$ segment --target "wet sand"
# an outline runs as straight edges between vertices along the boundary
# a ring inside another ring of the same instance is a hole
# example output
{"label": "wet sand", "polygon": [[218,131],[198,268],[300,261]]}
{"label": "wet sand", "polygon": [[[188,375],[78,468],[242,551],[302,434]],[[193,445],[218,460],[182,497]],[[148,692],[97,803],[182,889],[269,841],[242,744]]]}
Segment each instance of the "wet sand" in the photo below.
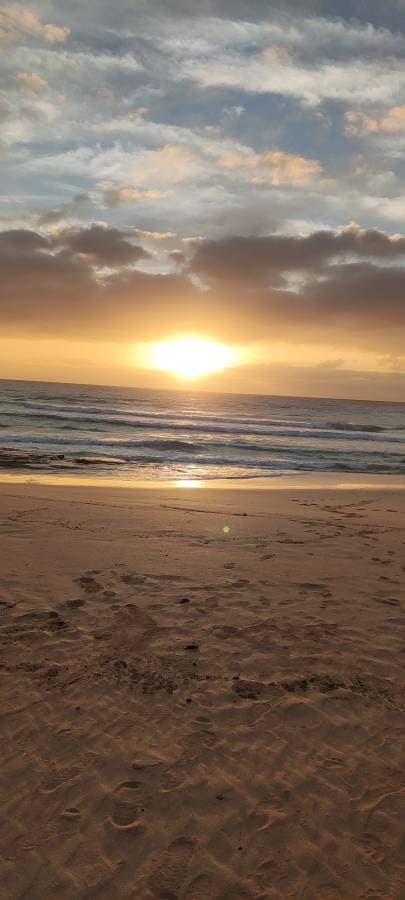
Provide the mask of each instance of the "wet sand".
{"label": "wet sand", "polygon": [[199,491],[161,489],[153,491],[12,484],[1,484],[0,647],[1,688],[0,727],[0,819],[1,898],[101,898],[219,900],[271,898],[401,900],[405,897],[405,735],[404,712],[405,611],[405,493],[387,490]]}

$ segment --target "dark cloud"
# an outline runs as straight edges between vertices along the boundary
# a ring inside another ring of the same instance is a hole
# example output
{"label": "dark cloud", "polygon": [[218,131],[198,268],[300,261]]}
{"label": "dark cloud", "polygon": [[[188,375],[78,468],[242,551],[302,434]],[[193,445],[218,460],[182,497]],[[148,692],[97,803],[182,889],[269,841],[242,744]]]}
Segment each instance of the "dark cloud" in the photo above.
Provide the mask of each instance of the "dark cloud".
{"label": "dark cloud", "polygon": [[342,322],[347,329],[361,327],[366,340],[372,339],[374,344],[384,344],[384,333],[394,333],[398,328],[398,338],[404,350],[405,310],[405,267],[379,267],[374,264],[351,264],[331,267],[326,280],[310,284],[305,290],[303,299],[307,308],[320,324],[325,321],[336,324],[341,327]]}
{"label": "dark cloud", "polygon": [[[3,335],[73,337],[77,339],[108,339],[124,341],[158,333],[162,323],[169,314],[178,326],[179,319],[187,323],[188,310],[195,310],[195,299],[191,303],[191,295],[197,293],[187,279],[175,276],[151,275],[126,267],[126,264],[149,255],[142,248],[129,242],[119,230],[93,226],[87,229],[65,231],[54,237],[45,237],[30,231],[18,230],[0,233],[0,317]],[[109,276],[99,279],[95,265],[118,267]]]}
{"label": "dark cloud", "polygon": [[26,229],[12,229],[0,233],[0,254],[4,254],[6,259],[8,254],[13,255],[20,253],[23,254],[37,251],[43,249],[48,249],[50,245],[47,238],[33,231]]}
{"label": "dark cloud", "polygon": [[94,224],[86,228],[65,229],[54,238],[54,244],[68,248],[72,253],[87,257],[89,262],[101,266],[123,266],[131,264],[149,256],[148,252],[140,246],[132,243],[128,238],[128,232],[102,225]]}
{"label": "dark cloud", "polygon": [[256,323],[261,319],[263,333],[277,339],[283,339],[303,345],[318,343],[326,347],[344,347],[388,355],[392,353],[404,357],[405,337],[405,268],[380,267],[369,264],[349,264],[331,268],[323,278],[310,280],[299,292],[278,290],[259,293],[249,298],[251,321]]}
{"label": "dark cloud", "polygon": [[[385,354],[405,354],[405,267],[400,258],[405,252],[405,239],[392,239],[380,232],[350,228],[342,233],[318,232],[304,239],[278,235],[265,238],[240,238],[197,244],[192,262],[193,272],[209,280],[209,289],[199,289],[187,274],[157,275],[127,267],[145,254],[143,248],[130,242],[128,233],[94,224],[89,228],[65,230],[54,236],[43,236],[31,231],[11,231],[0,234],[0,316],[4,334],[71,336],[77,339],[144,340],[190,330],[213,334],[226,340],[271,342],[277,340],[305,344],[322,343],[332,358],[337,347],[359,348]],[[295,290],[286,289],[287,279],[300,270]],[[100,280],[98,267],[110,266],[113,270]]]}
{"label": "dark cloud", "polygon": [[370,258],[385,260],[392,260],[405,255],[405,238],[393,239],[377,229],[362,230],[356,227],[349,227],[340,232],[320,231],[307,236],[294,236],[272,235],[265,237],[231,237],[216,241],[207,241],[199,243],[191,263],[192,271],[212,282],[255,282],[268,281],[275,272],[302,271],[310,271],[323,268],[329,261],[339,257]]}
{"label": "dark cloud", "polygon": [[[73,268],[84,260],[89,267],[94,266],[122,267],[133,264],[150,255],[143,247],[131,241],[132,232],[97,224],[93,224],[87,227],[68,228],[46,235],[24,229],[10,230],[0,233],[0,251],[14,259],[17,254],[23,264],[27,255],[33,254],[30,260],[34,263],[57,265],[60,260],[71,261]],[[36,251],[47,251],[40,254]]]}
{"label": "dark cloud", "polygon": [[191,271],[200,276],[210,288],[209,295],[219,297],[217,316],[226,328],[226,314],[230,333],[235,333],[236,321],[240,339],[244,335],[259,341],[284,340],[304,344],[320,343],[330,347],[344,346],[381,353],[405,353],[405,238],[393,238],[377,230],[364,230],[352,225],[341,232],[323,231],[304,237],[273,235],[261,238],[236,237],[217,241],[200,242],[191,261]]}

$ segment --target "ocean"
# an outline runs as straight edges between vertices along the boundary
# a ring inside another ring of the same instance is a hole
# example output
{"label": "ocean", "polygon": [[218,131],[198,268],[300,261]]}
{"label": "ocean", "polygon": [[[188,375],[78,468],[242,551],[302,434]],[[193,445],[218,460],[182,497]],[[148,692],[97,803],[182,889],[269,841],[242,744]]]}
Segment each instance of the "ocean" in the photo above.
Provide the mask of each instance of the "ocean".
{"label": "ocean", "polygon": [[403,475],[405,471],[405,403],[374,402],[270,396],[217,394],[192,391],[164,391],[96,386],[0,380],[0,469],[19,473],[33,472],[91,474],[117,480],[151,482],[161,481],[271,479],[293,474],[329,472]]}

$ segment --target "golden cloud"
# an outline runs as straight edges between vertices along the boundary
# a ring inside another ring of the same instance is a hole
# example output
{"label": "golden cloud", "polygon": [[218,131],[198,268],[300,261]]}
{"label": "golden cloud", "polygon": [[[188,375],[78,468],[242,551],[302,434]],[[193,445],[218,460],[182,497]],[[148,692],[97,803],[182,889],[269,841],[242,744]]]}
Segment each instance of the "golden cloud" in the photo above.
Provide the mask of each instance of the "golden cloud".
{"label": "golden cloud", "polygon": [[405,106],[394,106],[384,114],[379,116],[371,116],[365,113],[353,111],[349,111],[345,113],[346,127],[346,133],[353,135],[357,135],[364,132],[373,133],[394,133],[405,130]]}
{"label": "golden cloud", "polygon": [[112,208],[124,203],[134,203],[146,200],[153,201],[163,198],[168,195],[164,192],[152,189],[134,187],[130,185],[116,185],[107,181],[98,182],[98,186],[103,192],[103,199],[106,206]]}
{"label": "golden cloud", "polygon": [[7,4],[0,8],[0,41],[14,41],[23,35],[28,35],[39,37],[52,44],[65,42],[71,29],[53,24],[42,24],[36,13],[26,7],[15,4]]}
{"label": "golden cloud", "polygon": [[15,76],[17,82],[21,88],[29,92],[30,93],[34,93],[43,88],[47,86],[48,83],[46,79],[39,75],[34,73],[20,72]]}
{"label": "golden cloud", "polygon": [[299,184],[306,184],[322,172],[322,165],[320,161],[284,151],[274,150],[261,153],[241,154],[228,154],[222,158],[221,163],[223,168],[231,170],[244,169],[257,170],[257,174],[252,175],[249,179],[252,184],[264,184],[269,181],[275,186],[288,183]]}

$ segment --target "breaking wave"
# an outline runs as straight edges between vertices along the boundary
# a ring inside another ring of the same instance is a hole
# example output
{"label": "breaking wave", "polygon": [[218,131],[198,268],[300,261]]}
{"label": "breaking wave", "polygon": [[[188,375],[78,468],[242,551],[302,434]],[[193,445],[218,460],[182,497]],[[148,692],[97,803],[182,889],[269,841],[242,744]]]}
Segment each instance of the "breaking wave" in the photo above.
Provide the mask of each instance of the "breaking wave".
{"label": "breaking wave", "polygon": [[95,472],[113,471],[131,478],[204,477],[248,478],[281,475],[290,472],[314,471],[405,474],[405,404],[226,395],[217,395],[148,391],[67,385],[46,385],[18,382],[1,382],[0,387],[0,467],[23,470],[42,469],[56,471],[68,468],[80,471],[89,467]]}

